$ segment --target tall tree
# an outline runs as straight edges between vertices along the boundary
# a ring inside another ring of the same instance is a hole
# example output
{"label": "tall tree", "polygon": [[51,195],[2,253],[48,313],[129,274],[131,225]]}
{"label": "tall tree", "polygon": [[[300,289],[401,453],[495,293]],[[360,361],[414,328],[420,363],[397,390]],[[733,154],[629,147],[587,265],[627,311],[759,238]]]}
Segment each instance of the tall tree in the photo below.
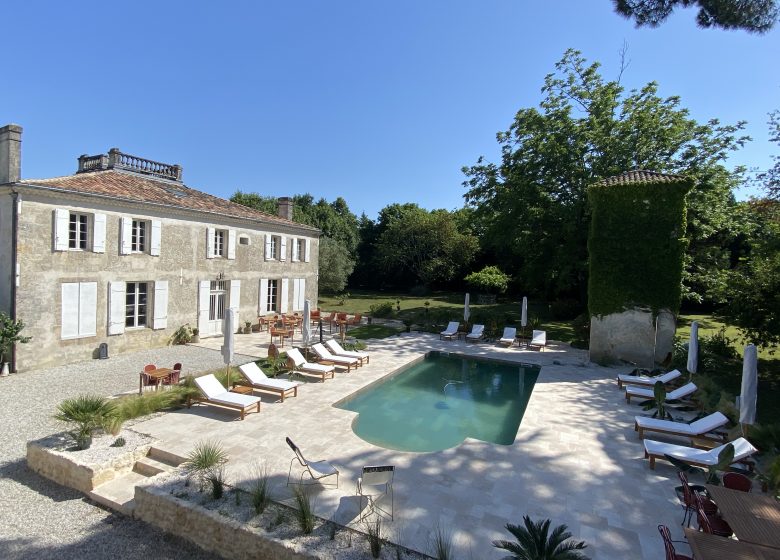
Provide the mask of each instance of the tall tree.
{"label": "tall tree", "polygon": [[633,168],[693,175],[699,183],[689,199],[689,235],[693,248],[688,266],[687,295],[694,299],[703,297],[699,279],[714,266],[701,254],[711,252],[712,237],[730,234],[739,227],[729,210],[736,204],[730,190],[739,179],[739,173],[728,172],[722,165],[727,153],[741,146],[748,138],[735,135],[745,124],[721,125],[716,119],[699,125],[680,104],[679,96],[660,98],[654,81],[626,95],[618,82],[602,79],[598,63],[588,65],[578,51],[568,50],[556,67],[556,72],[545,77],[541,107],[521,109],[509,129],[496,135],[502,151],[501,164],[487,163],[481,157],[474,166],[464,167],[467,204],[474,208],[474,217],[480,224],[482,248],[525,286],[548,298],[573,297],[586,302],[586,246],[589,218],[585,193],[590,184]]}
{"label": "tall tree", "polygon": [[749,32],[764,33],[772,29],[777,20],[779,10],[777,0],[613,0],[616,12],[630,19],[634,19],[637,26],[645,26],[656,27],[663,23],[675,9],[694,6],[699,8],[697,16],[697,23],[701,28],[717,27],[725,29],[741,29]]}
{"label": "tall tree", "polygon": [[339,241],[326,237],[320,239],[319,250],[319,288],[324,293],[337,293],[343,291],[347,283],[349,277],[354,269],[355,261],[350,255],[347,249]]}

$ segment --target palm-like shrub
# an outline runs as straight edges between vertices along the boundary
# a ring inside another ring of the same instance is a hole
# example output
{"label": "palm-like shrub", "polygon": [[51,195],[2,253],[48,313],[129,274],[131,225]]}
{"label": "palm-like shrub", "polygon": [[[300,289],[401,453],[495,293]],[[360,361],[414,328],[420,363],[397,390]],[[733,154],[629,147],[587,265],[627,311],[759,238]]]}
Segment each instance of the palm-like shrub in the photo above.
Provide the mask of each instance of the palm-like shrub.
{"label": "palm-like shrub", "polygon": [[[214,479],[219,477],[213,476],[223,469],[224,464],[228,461],[228,455],[220,443],[216,441],[202,441],[197,443],[189,455],[183,466],[188,476],[195,477],[198,481],[202,492],[206,482],[211,483],[213,492],[217,493],[218,489],[214,487]],[[224,474],[219,482],[224,482]]]}
{"label": "palm-like shrub", "polygon": [[536,522],[532,521],[529,516],[523,516],[523,522],[524,526],[507,524],[505,528],[518,540],[514,542],[502,540],[493,541],[493,546],[511,552],[511,558],[522,560],[589,560],[581,551],[587,546],[583,541],[569,541],[572,535],[567,530],[567,525],[556,526],[550,534],[551,521],[547,519]]}
{"label": "palm-like shrub", "polygon": [[79,449],[87,449],[91,444],[91,438],[93,431],[112,418],[116,416],[116,409],[115,404],[104,397],[95,395],[86,394],[67,399],[60,403],[55,418],[73,425],[75,429],[70,433],[76,442]]}

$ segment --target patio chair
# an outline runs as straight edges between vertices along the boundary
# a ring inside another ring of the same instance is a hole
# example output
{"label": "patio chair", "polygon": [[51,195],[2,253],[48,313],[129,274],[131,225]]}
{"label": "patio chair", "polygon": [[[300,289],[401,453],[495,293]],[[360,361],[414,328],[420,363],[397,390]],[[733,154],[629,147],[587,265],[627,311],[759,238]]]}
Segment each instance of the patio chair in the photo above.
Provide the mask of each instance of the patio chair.
{"label": "patio chair", "polygon": [[450,340],[458,334],[459,324],[458,320],[449,322],[447,327],[444,331],[440,332],[440,339],[450,339]]}
{"label": "patio chair", "polygon": [[532,338],[528,345],[529,349],[530,348],[538,347],[540,351],[543,351],[546,346],[546,331],[540,330],[532,330]]}
{"label": "patio chair", "polygon": [[298,349],[293,348],[287,351],[288,364],[292,363],[291,370],[300,374],[309,375],[318,377],[324,382],[326,378],[334,378],[335,367],[331,365],[326,365],[307,362]]}
{"label": "patio chair", "polygon": [[162,384],[171,386],[179,384],[181,373],[182,367],[182,363],[176,363],[173,367],[170,375],[162,380]]}
{"label": "patio chair", "polygon": [[706,533],[729,538],[733,533],[733,531],[728,523],[721,517],[717,513],[709,514],[705,511],[698,493],[695,497],[697,501],[697,520],[700,530]]}
{"label": "patio chair", "polygon": [[301,383],[269,378],[258,366],[255,362],[250,362],[239,366],[239,369],[244,378],[249,382],[254,389],[261,391],[275,393],[280,397],[281,402],[284,402],[285,397],[289,395],[296,397],[298,388]]}
{"label": "patio chair", "polygon": [[[690,382],[666,394],[666,401],[679,400],[689,396],[697,390],[697,386],[692,382]],[[626,402],[630,404],[631,398],[652,399],[654,398],[654,390],[651,388],[645,388],[633,386],[626,387]]]}
{"label": "patio chair", "polygon": [[647,387],[653,387],[658,380],[665,384],[681,376],[681,372],[676,369],[660,375],[652,376],[637,376],[626,374],[619,374],[617,378],[618,388],[622,389],[624,385],[635,385]]}
{"label": "patio chair", "polygon": [[153,364],[147,364],[143,369],[143,373],[141,374],[142,384],[142,391],[149,387],[154,387],[155,389],[158,387],[159,381],[154,379],[147,374],[148,372],[156,370],[157,366]]}
{"label": "patio chair", "polygon": [[337,356],[328,351],[322,344],[318,343],[311,346],[312,349],[318,357],[323,363],[329,363],[341,367],[346,367],[348,373],[352,367],[359,367],[361,361],[356,358],[353,358]]}
{"label": "patio chair", "polygon": [[740,473],[734,472],[729,472],[724,474],[722,478],[723,486],[727,488],[744,492],[750,492],[752,488],[752,481],[746,476]]}
{"label": "patio chair", "polygon": [[[716,412],[690,423],[678,422],[641,416],[635,416],[635,429],[638,433],[640,439],[644,439],[645,432],[657,432],[669,435],[692,437],[697,436],[701,437],[712,432],[728,423],[728,418],[717,410]],[[727,436],[726,432],[719,432],[715,434],[720,439],[724,441]]]}
{"label": "patio chair", "polygon": [[350,358],[356,358],[360,360],[362,366],[365,359],[365,363],[369,363],[370,358],[368,353],[360,351],[349,351],[344,349],[335,339],[326,340],[325,343],[326,347],[334,354],[338,356],[342,356]]}
{"label": "patio chair", "polygon": [[474,342],[478,341],[483,338],[484,329],[484,325],[474,324],[472,328],[471,332],[466,335],[466,340]]}
{"label": "patio chair", "polygon": [[[656,459],[664,459],[669,456],[694,466],[705,467],[717,465],[719,454],[727,444],[708,450],[701,449],[650,440],[644,440],[645,456],[650,462],[650,468],[654,470]],[[758,451],[744,438],[740,437],[732,442],[735,451],[733,463],[741,462]]]}
{"label": "patio chair", "polygon": [[674,542],[683,542],[681,541],[673,541],[668,528],[664,525],[658,525],[658,529],[663,539],[665,550],[665,560],[693,560],[693,558],[686,555],[680,554],[675,551]]}
{"label": "patio chair", "polygon": [[195,383],[202,393],[205,398],[197,398],[191,399],[187,407],[191,406],[193,400],[207,404],[235,409],[240,411],[241,420],[245,419],[245,414],[253,408],[259,413],[261,399],[258,397],[229,392],[224,387],[212,373],[201,377],[195,378]]}
{"label": "patio chair", "polygon": [[338,483],[339,471],[332,465],[328,462],[323,460],[317,461],[308,461],[303,455],[299,448],[292,441],[288,436],[286,438],[287,445],[291,448],[295,455],[291,460],[288,475],[287,484],[289,487],[293,465],[296,459],[302,468],[299,480],[297,484],[303,484],[303,477],[307,472],[311,477],[313,481],[318,481],[329,476],[336,475],[336,480],[335,487],[338,487]]}
{"label": "patio chair", "polygon": [[362,322],[362,314],[358,313],[356,313],[352,318],[347,320],[349,321],[346,323],[350,326],[360,326]]}
{"label": "patio chair", "polygon": [[709,514],[716,514],[718,506],[707,497],[705,487],[700,485],[693,485],[689,483],[687,476],[684,472],[678,471],[678,477],[683,485],[675,488],[677,494],[684,511],[684,517],[681,525],[685,525],[689,527],[692,516],[697,510],[700,504],[705,512]]}
{"label": "patio chair", "polygon": [[[394,511],[393,480],[394,476],[394,466],[388,465],[382,466],[364,466],[362,470],[362,476],[357,480],[356,489],[356,494],[359,498],[360,502],[359,506],[361,514],[358,520],[362,520],[372,512],[388,515],[393,521]],[[388,495],[390,499],[390,504],[389,511],[385,508],[378,506],[377,502]],[[363,498],[365,497],[367,501],[366,513],[363,513]]]}
{"label": "patio chair", "polygon": [[516,328],[512,327],[505,327],[502,336],[499,340],[499,343],[508,347],[513,346],[516,340]]}

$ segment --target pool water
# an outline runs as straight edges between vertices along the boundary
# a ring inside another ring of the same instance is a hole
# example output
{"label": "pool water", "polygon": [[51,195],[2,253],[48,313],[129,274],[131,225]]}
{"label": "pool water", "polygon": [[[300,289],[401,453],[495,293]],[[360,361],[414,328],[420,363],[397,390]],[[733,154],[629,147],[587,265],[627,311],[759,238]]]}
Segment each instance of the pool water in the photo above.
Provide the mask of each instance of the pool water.
{"label": "pool water", "polygon": [[531,365],[482,360],[432,352],[421,361],[382,381],[339,402],[334,406],[359,413],[353,424],[353,432],[364,440],[384,448],[406,451],[427,452],[442,450],[458,445],[468,437],[496,444],[508,445],[513,443],[539,372],[539,367]]}

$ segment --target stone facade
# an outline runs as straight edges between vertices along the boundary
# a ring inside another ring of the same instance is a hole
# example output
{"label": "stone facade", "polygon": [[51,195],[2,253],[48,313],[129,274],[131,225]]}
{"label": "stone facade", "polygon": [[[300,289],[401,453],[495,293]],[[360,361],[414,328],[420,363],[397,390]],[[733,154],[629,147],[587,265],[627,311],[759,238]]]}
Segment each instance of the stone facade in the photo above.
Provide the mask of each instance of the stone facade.
{"label": "stone facade", "polygon": [[676,326],[674,314],[663,310],[655,318],[650,310],[642,309],[632,309],[623,312],[600,317],[595,316],[591,317],[590,338],[590,360],[601,365],[608,365],[623,361],[633,363],[642,368],[653,369],[656,363],[661,363],[672,349]]}
{"label": "stone facade", "polygon": [[[318,258],[319,230],[276,216],[261,213],[189,188],[178,181],[155,177],[152,169],[174,170],[180,178],[182,168],[144,160],[113,150],[106,156],[82,156],[79,161],[80,172],[70,177],[0,183],[0,309],[24,322],[33,342],[16,346],[15,371],[58,365],[97,357],[100,344],[107,343],[109,355],[168,344],[172,334],[184,324],[200,328],[200,336],[221,336],[223,314],[229,306],[238,312],[239,326],[269,312],[301,312],[306,299],[316,302],[318,294]],[[91,161],[122,165],[121,169],[86,168]],[[283,212],[290,214],[290,201],[285,201]]]}

